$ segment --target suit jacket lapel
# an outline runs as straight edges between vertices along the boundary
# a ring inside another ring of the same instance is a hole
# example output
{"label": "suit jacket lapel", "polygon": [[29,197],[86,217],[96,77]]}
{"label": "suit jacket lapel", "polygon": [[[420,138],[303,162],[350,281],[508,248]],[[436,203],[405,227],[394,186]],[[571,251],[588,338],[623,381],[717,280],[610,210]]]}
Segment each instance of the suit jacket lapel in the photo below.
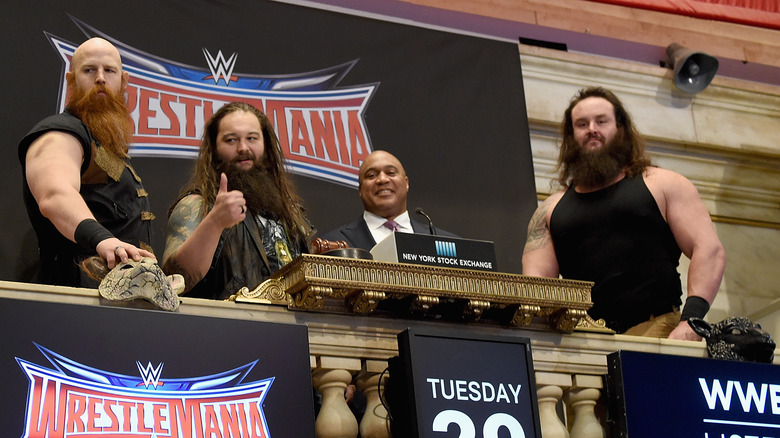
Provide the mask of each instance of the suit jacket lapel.
{"label": "suit jacket lapel", "polygon": [[352,223],[343,230],[343,233],[355,248],[361,248],[369,250],[376,244],[365,221],[361,217],[359,220]]}
{"label": "suit jacket lapel", "polygon": [[414,233],[423,234],[430,234],[429,226],[421,223],[417,221],[411,220],[412,228],[414,232]]}

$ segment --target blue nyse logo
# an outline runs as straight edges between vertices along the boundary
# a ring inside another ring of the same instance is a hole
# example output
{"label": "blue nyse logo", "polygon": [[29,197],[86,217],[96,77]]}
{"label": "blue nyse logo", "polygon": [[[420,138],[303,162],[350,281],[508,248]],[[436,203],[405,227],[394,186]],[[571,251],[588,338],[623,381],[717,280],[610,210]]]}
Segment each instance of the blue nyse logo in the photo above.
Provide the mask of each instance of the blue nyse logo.
{"label": "blue nyse logo", "polygon": [[436,254],[439,256],[457,257],[457,252],[455,243],[453,242],[435,241]]}

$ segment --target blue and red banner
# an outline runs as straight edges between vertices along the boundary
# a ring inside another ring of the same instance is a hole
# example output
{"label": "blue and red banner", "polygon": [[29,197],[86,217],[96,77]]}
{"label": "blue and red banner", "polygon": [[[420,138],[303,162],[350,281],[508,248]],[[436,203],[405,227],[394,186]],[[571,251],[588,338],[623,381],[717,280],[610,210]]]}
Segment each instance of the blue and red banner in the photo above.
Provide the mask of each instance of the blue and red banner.
{"label": "blue and red banner", "polygon": [[133,166],[143,180],[155,216],[152,246],[158,256],[164,252],[167,212],[191,175],[204,123],[221,105],[234,100],[248,101],[267,113],[275,128],[290,172],[311,223],[322,233],[359,218],[363,208],[357,190],[357,171],[364,157],[374,150],[385,149],[401,159],[410,181],[408,209],[423,208],[439,227],[465,238],[495,242],[498,270],[519,274],[526,226],[537,204],[519,53],[516,41],[498,40],[439,28],[434,29],[378,16],[366,16],[313,3],[259,0],[164,2],[150,0],[96,5],[88,0],[16,0],[4,6],[0,35],[9,43],[2,46],[4,58],[20,68],[7,68],[0,97],[10,107],[0,123],[8,146],[0,150],[12,170],[2,173],[4,210],[0,224],[5,244],[0,249],[0,280],[34,281],[38,261],[37,242],[22,204],[21,169],[15,147],[37,121],[62,110],[68,97],[64,79],[74,48],[90,37],[102,36],[118,47],[130,77],[127,99],[136,128],[131,153]]}
{"label": "blue and red banner", "polygon": [[6,339],[0,346],[0,374],[4,387],[0,405],[0,429],[6,437],[71,438],[101,437],[210,438],[214,437],[267,438],[294,436],[314,436],[314,403],[309,365],[308,333],[305,326],[191,316],[146,310],[0,299],[0,327]]}

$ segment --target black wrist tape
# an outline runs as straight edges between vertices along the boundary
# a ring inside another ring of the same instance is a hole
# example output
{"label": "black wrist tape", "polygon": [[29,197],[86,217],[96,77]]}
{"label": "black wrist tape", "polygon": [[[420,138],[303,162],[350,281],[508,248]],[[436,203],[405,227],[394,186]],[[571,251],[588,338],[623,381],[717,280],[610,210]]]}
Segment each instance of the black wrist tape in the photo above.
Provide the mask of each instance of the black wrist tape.
{"label": "black wrist tape", "polygon": [[79,223],[74,234],[74,239],[79,245],[92,251],[96,251],[97,245],[102,241],[109,238],[114,238],[113,234],[93,219],[85,219]]}
{"label": "black wrist tape", "polygon": [[689,296],[686,300],[685,305],[681,313],[681,321],[686,321],[693,317],[704,318],[708,311],[709,311],[710,305],[706,300],[700,297],[696,296]]}

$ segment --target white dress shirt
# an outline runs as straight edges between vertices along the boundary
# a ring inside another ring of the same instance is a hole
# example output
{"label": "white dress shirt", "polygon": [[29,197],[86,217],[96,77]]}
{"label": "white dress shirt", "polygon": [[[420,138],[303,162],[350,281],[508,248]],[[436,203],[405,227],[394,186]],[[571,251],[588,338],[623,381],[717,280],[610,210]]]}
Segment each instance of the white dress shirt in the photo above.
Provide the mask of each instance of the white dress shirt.
{"label": "white dress shirt", "polygon": [[[393,231],[383,225],[387,220],[387,219],[367,211],[364,210],[363,217],[376,243],[378,243],[390,235]],[[398,228],[398,232],[410,233],[414,233],[408,211],[403,211],[405,212],[393,219],[397,224]]]}

